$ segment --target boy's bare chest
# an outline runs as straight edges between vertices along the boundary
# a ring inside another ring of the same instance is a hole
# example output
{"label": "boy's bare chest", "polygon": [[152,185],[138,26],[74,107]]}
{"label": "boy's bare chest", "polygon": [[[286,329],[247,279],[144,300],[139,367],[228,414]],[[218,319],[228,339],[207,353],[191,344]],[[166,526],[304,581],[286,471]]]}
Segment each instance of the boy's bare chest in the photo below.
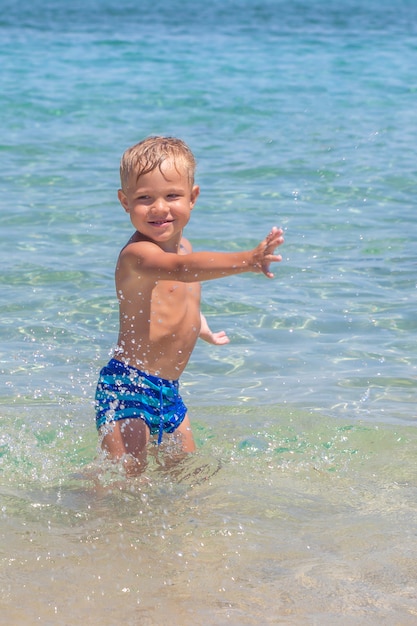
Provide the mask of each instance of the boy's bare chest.
{"label": "boy's bare chest", "polygon": [[159,306],[166,307],[164,306],[171,307],[175,305],[178,309],[186,308],[193,304],[199,305],[201,288],[199,283],[184,283],[173,281],[160,281],[154,288],[152,294],[152,306],[158,308]]}
{"label": "boy's bare chest", "polygon": [[[161,281],[154,289],[152,294],[150,318],[153,329],[162,334],[176,332],[185,325],[186,327],[197,326],[199,320],[200,286],[198,283],[192,284],[179,283],[172,281]],[[153,324],[156,324],[156,330]]]}

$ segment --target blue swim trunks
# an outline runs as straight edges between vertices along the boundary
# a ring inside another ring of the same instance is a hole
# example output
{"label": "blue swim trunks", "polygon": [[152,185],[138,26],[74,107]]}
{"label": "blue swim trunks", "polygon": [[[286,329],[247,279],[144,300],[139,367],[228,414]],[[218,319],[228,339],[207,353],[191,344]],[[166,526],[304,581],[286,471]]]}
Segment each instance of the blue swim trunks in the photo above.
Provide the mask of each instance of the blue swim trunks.
{"label": "blue swim trunks", "polygon": [[132,418],[139,418],[145,421],[152,435],[158,433],[158,445],[162,440],[163,432],[170,433],[174,432],[183,421],[186,415],[187,409],[179,393],[179,385],[178,380],[168,380],[144,373],[115,359],[111,359],[107,365],[101,369],[95,397],[96,417],[97,430],[106,424],[123,419]]}

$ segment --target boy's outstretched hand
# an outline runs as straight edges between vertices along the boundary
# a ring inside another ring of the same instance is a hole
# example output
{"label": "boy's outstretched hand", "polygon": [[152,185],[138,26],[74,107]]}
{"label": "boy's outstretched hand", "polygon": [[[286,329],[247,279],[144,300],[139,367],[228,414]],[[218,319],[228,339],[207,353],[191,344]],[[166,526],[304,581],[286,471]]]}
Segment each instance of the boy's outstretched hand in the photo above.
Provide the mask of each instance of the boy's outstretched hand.
{"label": "boy's outstretched hand", "polygon": [[284,242],[283,230],[274,226],[266,237],[253,251],[253,263],[255,272],[263,272],[266,277],[273,278],[274,274],[269,270],[271,262],[280,262],[282,259],[281,255],[277,255],[273,254],[276,248]]}

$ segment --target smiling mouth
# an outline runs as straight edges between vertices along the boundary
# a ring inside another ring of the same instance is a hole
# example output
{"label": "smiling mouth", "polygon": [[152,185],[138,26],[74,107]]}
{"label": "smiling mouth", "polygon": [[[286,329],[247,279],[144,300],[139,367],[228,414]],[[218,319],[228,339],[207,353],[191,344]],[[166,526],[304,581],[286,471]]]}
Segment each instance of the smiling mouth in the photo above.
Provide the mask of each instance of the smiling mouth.
{"label": "smiling mouth", "polygon": [[158,227],[170,224],[174,220],[160,220],[156,221],[156,220],[154,221],[150,221],[149,223],[150,225]]}

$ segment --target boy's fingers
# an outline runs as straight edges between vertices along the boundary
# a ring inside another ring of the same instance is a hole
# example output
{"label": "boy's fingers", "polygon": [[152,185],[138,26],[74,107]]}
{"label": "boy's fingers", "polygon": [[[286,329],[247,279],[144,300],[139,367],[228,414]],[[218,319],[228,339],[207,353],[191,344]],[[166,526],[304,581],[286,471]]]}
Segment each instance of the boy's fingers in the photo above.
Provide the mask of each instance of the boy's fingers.
{"label": "boy's fingers", "polygon": [[281,230],[275,227],[273,227],[269,234],[267,236],[265,240],[267,249],[273,249],[279,245],[281,245],[284,241],[282,228]]}
{"label": "boy's fingers", "polygon": [[269,257],[267,261],[262,265],[262,270],[266,277],[272,278],[274,275],[270,270],[270,266],[271,262],[278,262],[282,261],[282,256],[280,255],[268,255]]}
{"label": "boy's fingers", "polygon": [[270,260],[273,261],[276,260],[272,257],[277,255],[273,254],[276,248],[280,246],[283,242],[283,238],[281,237],[276,240],[272,240],[271,242],[266,244],[264,251],[264,255],[267,256],[267,255],[271,256]]}
{"label": "boy's fingers", "polygon": [[282,259],[281,255],[277,255],[273,254],[275,249],[284,242],[283,230],[274,226],[269,233],[257,248],[259,256],[261,257],[258,262],[258,267],[266,277],[271,278],[274,276],[270,269],[270,264],[273,262],[280,262]]}

